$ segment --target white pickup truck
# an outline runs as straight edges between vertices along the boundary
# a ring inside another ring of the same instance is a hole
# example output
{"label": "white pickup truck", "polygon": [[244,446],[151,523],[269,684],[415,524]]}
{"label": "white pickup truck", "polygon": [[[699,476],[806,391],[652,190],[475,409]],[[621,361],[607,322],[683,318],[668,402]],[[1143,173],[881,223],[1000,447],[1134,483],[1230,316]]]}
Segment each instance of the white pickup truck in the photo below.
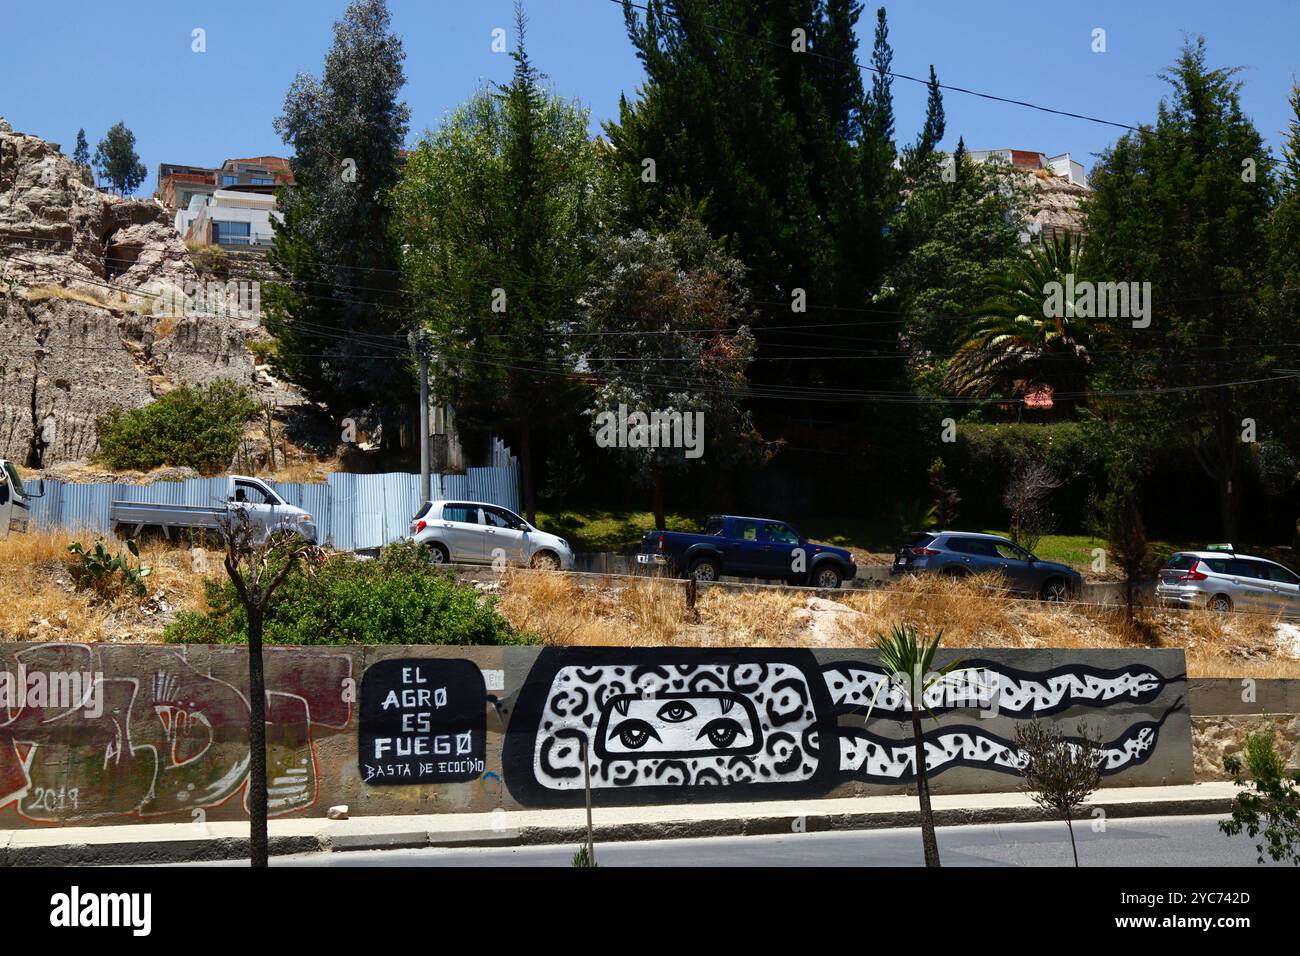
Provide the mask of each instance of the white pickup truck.
{"label": "white pickup truck", "polygon": [[16,467],[11,461],[0,459],[0,539],[12,532],[26,532],[30,521],[30,499],[41,495],[31,492],[25,487]]}
{"label": "white pickup truck", "polygon": [[316,542],[317,530],[313,516],[302,509],[287,503],[267,484],[256,478],[238,475],[228,478],[224,503],[216,503],[212,506],[198,506],[126,501],[113,501],[110,505],[110,523],[114,529],[130,537],[137,537],[144,529],[158,529],[170,540],[173,530],[220,530],[238,520],[237,512],[246,512],[256,539],[261,542],[274,531],[292,531],[308,542]]}

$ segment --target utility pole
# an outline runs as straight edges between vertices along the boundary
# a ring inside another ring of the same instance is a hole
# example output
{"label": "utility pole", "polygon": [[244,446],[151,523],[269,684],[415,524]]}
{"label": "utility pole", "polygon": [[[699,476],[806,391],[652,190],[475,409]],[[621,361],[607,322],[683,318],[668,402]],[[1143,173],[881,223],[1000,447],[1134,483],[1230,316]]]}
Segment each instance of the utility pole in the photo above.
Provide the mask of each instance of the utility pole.
{"label": "utility pole", "polygon": [[420,493],[422,502],[432,500],[430,474],[429,429],[429,351],[427,333],[422,326],[415,335],[416,348],[420,363],[419,410],[420,434]]}

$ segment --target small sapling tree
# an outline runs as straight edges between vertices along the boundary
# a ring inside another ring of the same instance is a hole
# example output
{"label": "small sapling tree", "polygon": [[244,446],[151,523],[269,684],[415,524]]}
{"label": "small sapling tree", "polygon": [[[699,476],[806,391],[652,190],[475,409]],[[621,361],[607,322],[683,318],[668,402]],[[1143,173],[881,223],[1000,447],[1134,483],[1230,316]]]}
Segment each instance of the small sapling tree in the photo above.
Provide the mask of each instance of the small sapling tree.
{"label": "small sapling tree", "polygon": [[1026,789],[1036,804],[1053,812],[1067,823],[1076,868],[1079,864],[1077,848],[1072,822],[1087,800],[1100,786],[1101,779],[1102,741],[1090,732],[1085,722],[1078,724],[1075,738],[1064,737],[1054,726],[1035,720],[1016,726],[1015,743],[1024,761],[1021,767]]}

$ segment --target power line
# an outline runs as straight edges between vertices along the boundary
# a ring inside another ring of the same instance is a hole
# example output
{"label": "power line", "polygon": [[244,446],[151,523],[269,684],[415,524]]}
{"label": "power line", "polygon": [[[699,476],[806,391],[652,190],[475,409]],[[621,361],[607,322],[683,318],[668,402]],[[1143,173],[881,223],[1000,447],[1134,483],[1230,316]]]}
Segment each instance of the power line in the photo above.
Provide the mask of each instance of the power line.
{"label": "power line", "polygon": [[[1134,132],[1140,131],[1138,126],[1044,106],[1027,101],[1009,98],[968,88],[940,83],[938,88],[992,101],[1015,105],[1047,113],[1115,127]],[[851,60],[842,59],[808,50],[798,55],[806,55],[828,62],[890,77],[929,86],[929,80],[893,71],[886,71]],[[743,32],[712,24],[708,25],[720,32],[766,44],[773,47],[788,50],[787,44],[776,41],[766,41]],[[649,16],[652,12],[649,6],[625,0],[608,0],[623,7],[630,7],[640,10]],[[686,24],[679,16],[658,5],[656,14],[673,20],[685,28]]]}
{"label": "power line", "polygon": [[[386,334],[379,335],[334,327],[299,319],[286,324],[272,320],[264,325],[273,335],[277,326],[289,324],[315,336],[350,342],[358,340],[372,348],[383,348],[391,356],[405,356],[408,352],[407,346],[394,344],[399,341],[405,342],[405,337]],[[913,357],[911,353],[900,352],[890,354],[835,356],[756,356],[749,361],[793,361],[854,359],[877,360],[899,360]],[[128,294],[141,295],[99,280],[88,279],[55,267],[10,256],[0,257],[18,261],[59,274],[66,274],[93,285]],[[594,361],[689,361],[685,359],[632,357],[634,358],[598,359]],[[928,352],[923,358],[950,358],[957,353],[942,353]],[[1223,365],[1225,363],[1184,363],[1185,367],[1206,367]],[[1156,352],[1156,348],[1116,350],[1125,352],[1142,351]],[[797,346],[781,343],[768,343],[788,347],[818,348],[816,346]],[[1205,350],[1230,349],[1233,346],[1210,346]],[[1286,343],[1267,343],[1271,346],[1293,347]],[[1040,356],[1046,361],[1058,357],[1052,356]],[[659,330],[651,330],[644,334],[659,334]],[[304,355],[308,353],[281,353],[285,355]],[[1103,354],[1101,349],[1088,354]],[[1244,363],[1226,363],[1232,367]],[[672,334],[673,330],[662,330],[667,334]],[[324,358],[332,353],[320,353]],[[894,393],[901,396],[912,393]],[[1060,360],[1071,358],[1061,355]],[[774,388],[779,386],[762,386],[768,388]],[[698,330],[705,333],[709,330]]]}

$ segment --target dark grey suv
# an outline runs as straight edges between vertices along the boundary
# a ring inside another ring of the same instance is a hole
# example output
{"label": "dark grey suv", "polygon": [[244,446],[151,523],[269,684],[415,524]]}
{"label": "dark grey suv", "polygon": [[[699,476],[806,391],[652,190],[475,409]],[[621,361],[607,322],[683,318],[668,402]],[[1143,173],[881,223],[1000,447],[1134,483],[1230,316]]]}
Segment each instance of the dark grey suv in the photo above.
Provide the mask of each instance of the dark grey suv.
{"label": "dark grey suv", "polygon": [[1082,576],[1067,565],[1043,560],[1001,536],[969,532],[939,531],[911,533],[908,541],[897,549],[891,574],[928,572],[956,576],[997,573],[1004,577],[1013,591],[1055,601],[1077,596],[1082,588]]}

